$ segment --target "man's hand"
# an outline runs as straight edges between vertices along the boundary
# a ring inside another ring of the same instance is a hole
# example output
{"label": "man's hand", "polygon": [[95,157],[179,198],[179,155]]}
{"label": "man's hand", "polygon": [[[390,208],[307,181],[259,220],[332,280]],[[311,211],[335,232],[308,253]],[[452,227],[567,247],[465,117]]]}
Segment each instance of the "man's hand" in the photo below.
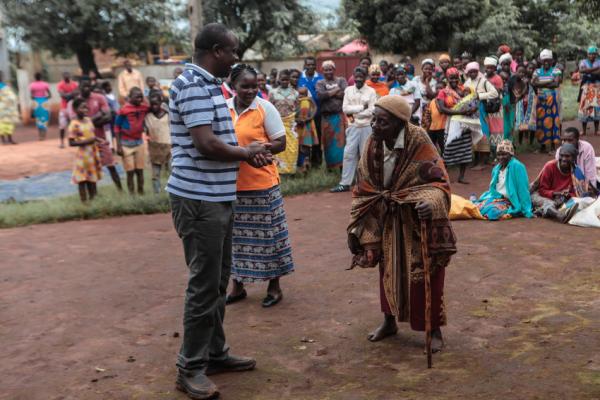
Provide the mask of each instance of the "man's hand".
{"label": "man's hand", "polygon": [[426,201],[422,201],[418,203],[417,203],[415,207],[415,209],[417,212],[419,219],[423,220],[427,219],[431,219],[433,213],[433,209],[432,204]]}
{"label": "man's hand", "polygon": [[117,148],[117,155],[122,156],[124,155],[123,148],[120,144]]}
{"label": "man's hand", "polygon": [[270,153],[271,143],[254,142],[249,145],[246,148],[248,155],[246,162],[255,168],[259,168],[267,165],[272,164],[273,160],[272,158],[272,154]]}

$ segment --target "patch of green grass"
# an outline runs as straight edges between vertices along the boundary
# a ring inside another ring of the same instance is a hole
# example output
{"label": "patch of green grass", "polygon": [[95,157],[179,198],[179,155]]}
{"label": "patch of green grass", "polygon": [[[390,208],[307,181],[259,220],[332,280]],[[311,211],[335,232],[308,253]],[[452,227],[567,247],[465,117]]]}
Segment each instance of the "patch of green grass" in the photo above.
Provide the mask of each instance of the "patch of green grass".
{"label": "patch of green grass", "polygon": [[561,87],[562,105],[563,103],[561,119],[564,121],[568,121],[573,120],[577,118],[578,109],[579,105],[577,101],[579,90],[579,85],[574,85],[569,81],[565,81]]}
{"label": "patch of green grass", "polygon": [[[96,219],[127,215],[163,213],[170,211],[168,195],[163,192],[157,195],[151,193],[152,189],[150,174],[146,171],[145,182],[146,196],[131,196],[125,192],[120,194],[112,184],[98,187],[98,197],[87,204],[82,204],[77,195],[26,202],[14,202],[0,204],[0,228],[8,228],[35,224],[60,222],[74,220]],[[299,176],[282,177],[281,188],[284,196],[320,191],[333,186],[339,182],[339,172],[329,172],[324,168],[318,168],[311,171],[305,175]]]}

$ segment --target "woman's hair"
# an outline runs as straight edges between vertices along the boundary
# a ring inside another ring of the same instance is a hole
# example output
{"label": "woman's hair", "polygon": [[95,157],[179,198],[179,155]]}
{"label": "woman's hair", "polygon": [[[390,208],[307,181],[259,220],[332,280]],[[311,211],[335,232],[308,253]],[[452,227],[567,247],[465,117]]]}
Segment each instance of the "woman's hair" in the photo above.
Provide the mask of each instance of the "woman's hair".
{"label": "woman's hair", "polygon": [[365,56],[361,58],[359,62],[359,63],[363,61],[363,60],[367,60],[369,61],[369,65],[373,64],[372,63],[372,61],[370,57],[369,56]]}
{"label": "woman's hair", "polygon": [[231,81],[234,85],[245,73],[249,73],[251,74],[255,77],[257,77],[258,73],[255,68],[248,64],[239,63],[241,64],[236,64],[233,68],[231,72]]}
{"label": "woman's hair", "polygon": [[288,78],[291,74],[291,71],[288,69],[284,69],[280,71],[279,72],[279,78],[281,79],[282,76],[288,76]]}
{"label": "woman's hair", "polygon": [[86,100],[82,98],[76,98],[73,100],[72,107],[75,112],[82,104],[86,102]]}
{"label": "woman's hair", "polygon": [[42,80],[42,74],[40,72],[36,72],[34,75],[35,80]]}

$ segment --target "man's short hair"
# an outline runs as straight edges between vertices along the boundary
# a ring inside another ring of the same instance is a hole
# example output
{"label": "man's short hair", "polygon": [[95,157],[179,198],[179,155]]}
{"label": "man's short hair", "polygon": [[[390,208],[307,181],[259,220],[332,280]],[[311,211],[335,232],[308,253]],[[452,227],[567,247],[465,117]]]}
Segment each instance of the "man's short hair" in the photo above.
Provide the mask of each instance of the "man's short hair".
{"label": "man's short hair", "polygon": [[313,56],[307,56],[306,58],[305,56],[304,62],[306,65],[306,62],[310,60],[310,61],[314,61],[316,65],[316,58]]}
{"label": "man's short hair", "polygon": [[580,135],[580,134],[579,130],[575,127],[569,127],[565,129],[565,133],[568,133],[573,135],[575,139],[579,139]]}
{"label": "man's short hair", "polygon": [[143,94],[143,93],[140,87],[135,86],[131,88],[129,92],[129,97],[132,97],[134,93],[139,92]]}
{"label": "man's short hair", "polygon": [[216,45],[223,47],[228,43],[228,38],[230,34],[230,30],[224,25],[220,23],[209,23],[203,27],[203,28],[196,36],[194,42],[194,49],[195,53],[201,53],[212,50]]}
{"label": "man's short hair", "polygon": [[361,73],[362,74],[366,77],[367,75],[367,70],[364,68],[360,66],[354,68],[353,74]]}

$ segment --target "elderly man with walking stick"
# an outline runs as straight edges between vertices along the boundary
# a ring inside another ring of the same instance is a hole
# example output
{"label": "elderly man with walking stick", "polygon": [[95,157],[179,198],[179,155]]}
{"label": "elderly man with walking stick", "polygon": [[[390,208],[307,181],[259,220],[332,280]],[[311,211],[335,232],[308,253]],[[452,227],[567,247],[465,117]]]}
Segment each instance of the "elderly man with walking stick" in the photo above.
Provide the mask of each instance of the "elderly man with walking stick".
{"label": "elderly man with walking stick", "polygon": [[445,269],[456,250],[456,239],[448,217],[450,202],[450,189],[448,177],[442,159],[426,133],[421,128],[409,123],[411,112],[409,104],[401,96],[384,96],[376,103],[372,125],[373,135],[369,138],[358,167],[357,184],[354,189],[350,224],[348,228],[348,240],[350,249],[354,255],[351,267],[374,267],[379,264],[381,309],[384,314],[384,322],[367,337],[372,342],[378,341],[397,332],[397,321],[410,322],[412,330],[427,331],[427,348],[430,362],[430,354],[441,350],[444,344],[441,329],[446,322],[443,293]]}

